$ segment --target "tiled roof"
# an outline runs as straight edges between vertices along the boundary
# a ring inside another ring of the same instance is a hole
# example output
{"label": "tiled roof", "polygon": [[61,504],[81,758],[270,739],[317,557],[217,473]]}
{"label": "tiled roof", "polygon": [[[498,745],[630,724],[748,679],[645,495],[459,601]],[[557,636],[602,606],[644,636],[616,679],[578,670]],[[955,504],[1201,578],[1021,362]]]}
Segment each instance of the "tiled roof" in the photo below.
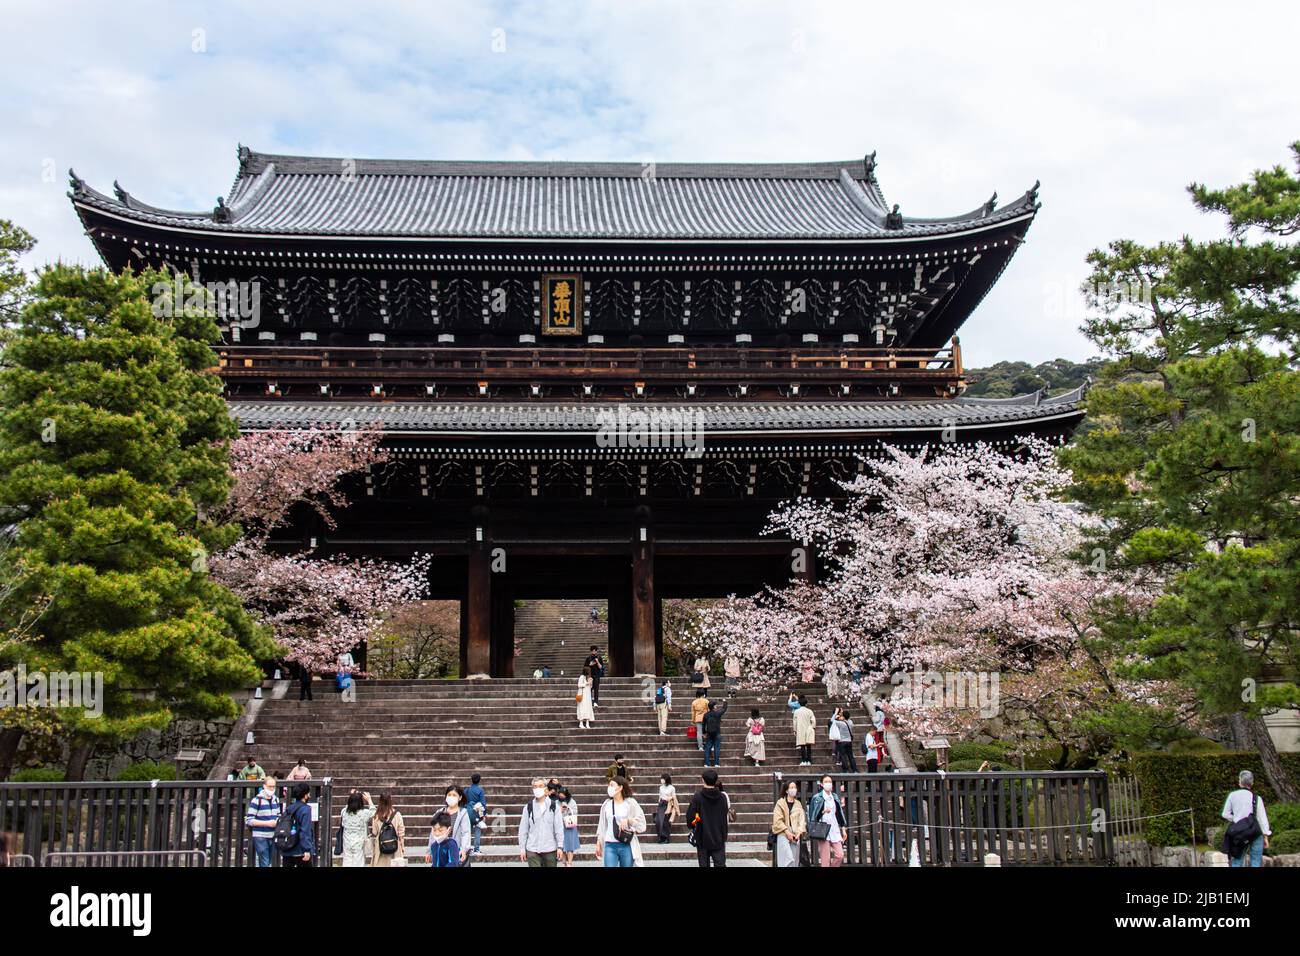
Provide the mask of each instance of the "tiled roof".
{"label": "tiled roof", "polygon": [[[957,399],[949,401],[863,402],[641,404],[625,406],[630,410],[702,412],[705,430],[713,434],[922,430],[954,425],[962,430],[1081,416],[1082,389],[1049,399],[1039,393],[1003,400]],[[546,435],[594,433],[600,428],[602,412],[616,411],[617,405],[596,403],[416,402],[367,403],[271,401],[230,401],[230,411],[244,430],[381,425],[389,432],[448,435],[489,433]]]}
{"label": "tiled roof", "polygon": [[213,212],[172,211],[142,203],[115,184],[116,199],[99,192],[73,176],[73,203],[143,222],[209,233],[450,239],[707,240],[891,240],[977,230],[1033,214],[1037,208],[1037,187],[999,210],[992,201],[964,215],[934,219],[902,217],[895,224],[874,175],[874,159],[806,164],[475,162],[332,159],[261,154],[240,148],[240,170],[227,199]]}

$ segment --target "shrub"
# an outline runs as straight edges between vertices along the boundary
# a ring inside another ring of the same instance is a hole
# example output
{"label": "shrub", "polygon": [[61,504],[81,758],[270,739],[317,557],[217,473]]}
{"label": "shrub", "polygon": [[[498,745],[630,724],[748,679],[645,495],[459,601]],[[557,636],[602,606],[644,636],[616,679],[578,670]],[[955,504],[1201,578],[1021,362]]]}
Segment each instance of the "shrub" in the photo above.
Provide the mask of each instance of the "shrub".
{"label": "shrub", "polygon": [[122,782],[162,780],[177,780],[178,776],[175,765],[169,762],[164,762],[144,760],[132,763],[121,770],[117,775],[115,779]]}
{"label": "shrub", "polygon": [[65,781],[65,771],[56,768],[40,767],[23,769],[13,773],[10,778],[11,782],[22,783],[40,782],[44,783],[61,782]]}
{"label": "shrub", "polygon": [[1284,854],[1295,854],[1300,853],[1300,829],[1291,829],[1279,832],[1275,831],[1270,838],[1269,853],[1273,855]]}
{"label": "shrub", "polygon": [[[1191,840],[1193,822],[1199,835],[1208,827],[1219,824],[1226,795],[1237,787],[1237,776],[1240,770],[1250,770],[1255,774],[1257,792],[1271,809],[1274,797],[1257,753],[1228,751],[1219,753],[1176,753],[1156,752],[1135,754],[1130,762],[1130,769],[1140,784],[1143,813],[1153,817],[1144,822],[1144,836],[1152,846],[1186,846]],[[1300,775],[1300,753],[1281,754],[1284,767],[1293,777]],[[1194,820],[1189,821],[1187,814],[1176,812],[1192,808]],[[1275,831],[1281,828],[1272,824]]]}
{"label": "shrub", "polygon": [[1279,803],[1275,805],[1266,805],[1266,810],[1272,830],[1279,833],[1285,831],[1300,830],[1300,803]]}

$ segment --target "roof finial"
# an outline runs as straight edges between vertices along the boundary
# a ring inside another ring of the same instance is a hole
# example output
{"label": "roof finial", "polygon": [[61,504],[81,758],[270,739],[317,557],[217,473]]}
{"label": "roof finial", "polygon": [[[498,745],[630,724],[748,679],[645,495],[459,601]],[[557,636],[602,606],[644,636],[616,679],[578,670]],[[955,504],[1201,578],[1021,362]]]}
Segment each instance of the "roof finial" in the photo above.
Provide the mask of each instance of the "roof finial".
{"label": "roof finial", "polygon": [[85,190],[86,186],[85,181],[78,176],[72,168],[69,168],[68,173],[70,186],[74,193],[80,194]]}
{"label": "roof finial", "polygon": [[874,149],[871,153],[864,157],[864,164],[865,176],[869,179],[873,177],[876,164],[876,152]]}
{"label": "roof finial", "polygon": [[226,206],[222,197],[217,197],[216,206],[213,213],[213,218],[215,222],[227,223],[231,221],[231,214],[229,208]]}
{"label": "roof finial", "polygon": [[1038,200],[1038,194],[1041,183],[1041,180],[1036,180],[1034,185],[1029,192],[1028,197],[1031,203],[1036,203]]}
{"label": "roof finial", "polygon": [[895,203],[891,212],[886,215],[885,228],[891,230],[903,229],[903,218],[899,211],[899,205]]}
{"label": "roof finial", "polygon": [[119,201],[124,204],[129,204],[129,195],[125,189],[121,187],[119,182],[115,179],[113,184],[114,192]]}
{"label": "roof finial", "polygon": [[996,190],[984,206],[984,215],[987,216],[993,213],[996,208],[998,195]]}
{"label": "roof finial", "polygon": [[237,153],[241,174],[247,171],[247,167],[251,161],[251,150],[242,144],[238,144]]}

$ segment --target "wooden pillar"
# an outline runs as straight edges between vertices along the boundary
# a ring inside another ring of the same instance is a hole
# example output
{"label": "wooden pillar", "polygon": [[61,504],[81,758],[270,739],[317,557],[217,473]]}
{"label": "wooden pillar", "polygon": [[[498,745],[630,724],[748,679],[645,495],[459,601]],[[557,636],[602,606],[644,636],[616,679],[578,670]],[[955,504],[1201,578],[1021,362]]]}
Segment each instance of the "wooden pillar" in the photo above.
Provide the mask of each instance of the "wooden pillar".
{"label": "wooden pillar", "polygon": [[634,675],[656,675],[657,656],[656,598],[654,580],[654,541],[646,509],[638,509],[638,521],[633,535],[632,590],[632,650]]}
{"label": "wooden pillar", "polygon": [[476,515],[470,531],[467,582],[467,590],[463,618],[466,637],[465,670],[462,675],[468,677],[488,677],[491,673],[491,603],[490,536],[485,517]]}
{"label": "wooden pillar", "polygon": [[514,676],[514,625],[515,621],[513,588],[507,574],[495,572],[492,576],[490,626],[491,634],[490,676],[507,678]]}
{"label": "wooden pillar", "polygon": [[624,563],[621,573],[614,574],[607,600],[607,643],[608,663],[607,676],[628,676],[632,671],[633,660],[631,652],[632,608],[629,568]]}

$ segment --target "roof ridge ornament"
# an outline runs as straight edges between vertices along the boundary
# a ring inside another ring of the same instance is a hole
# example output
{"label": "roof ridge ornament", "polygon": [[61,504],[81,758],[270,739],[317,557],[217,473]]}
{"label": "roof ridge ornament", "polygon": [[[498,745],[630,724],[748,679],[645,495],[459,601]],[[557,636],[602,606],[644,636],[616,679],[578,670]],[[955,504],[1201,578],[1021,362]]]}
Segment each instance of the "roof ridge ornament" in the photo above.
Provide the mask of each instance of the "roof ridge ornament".
{"label": "roof ridge ornament", "polygon": [[241,176],[247,172],[252,160],[252,151],[241,143],[237,148],[237,154],[239,165]]}
{"label": "roof ridge ornament", "polygon": [[1027,196],[1031,203],[1038,203],[1038,195],[1041,184],[1041,180],[1036,180],[1034,185],[1028,193]]}
{"label": "roof ridge ornament", "polygon": [[212,214],[213,221],[221,223],[228,223],[232,221],[232,217],[230,209],[226,205],[223,198],[219,196],[216,201],[216,206]]}
{"label": "roof ridge ornament", "polygon": [[874,149],[871,153],[865,156],[863,162],[865,175],[867,179],[874,179],[874,173],[877,162],[876,158],[877,152]]}
{"label": "roof ridge ornament", "polygon": [[991,215],[994,211],[996,209],[998,196],[996,190],[984,205],[983,214],[985,216]]}
{"label": "roof ridge ornament", "polygon": [[123,205],[130,205],[130,195],[122,186],[121,188],[119,181],[115,179],[113,183],[114,192],[117,198]]}
{"label": "roof ridge ornament", "polygon": [[70,187],[74,193],[79,195],[84,193],[87,187],[85,181],[76,175],[74,170],[70,167],[68,171],[69,181]]}
{"label": "roof ridge ornament", "polygon": [[895,203],[891,212],[887,214],[885,222],[885,228],[889,230],[899,230],[903,228],[903,218],[899,210],[899,204]]}

